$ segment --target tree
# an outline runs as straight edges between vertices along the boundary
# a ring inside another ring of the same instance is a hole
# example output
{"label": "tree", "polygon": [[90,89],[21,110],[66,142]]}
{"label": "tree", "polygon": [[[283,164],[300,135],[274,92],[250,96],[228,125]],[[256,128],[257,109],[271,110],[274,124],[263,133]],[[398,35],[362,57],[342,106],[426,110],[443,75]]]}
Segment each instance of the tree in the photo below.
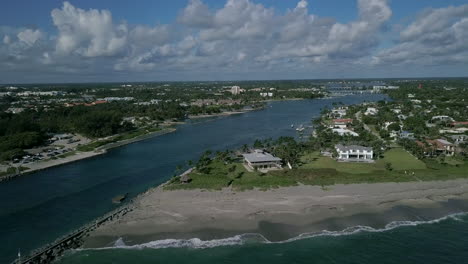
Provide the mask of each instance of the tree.
{"label": "tree", "polygon": [[389,171],[392,171],[393,169],[392,164],[388,162],[386,163],[385,164],[385,169]]}
{"label": "tree", "polygon": [[389,125],[387,129],[389,130],[387,131],[399,131],[400,129],[400,125],[397,123],[393,123]]}

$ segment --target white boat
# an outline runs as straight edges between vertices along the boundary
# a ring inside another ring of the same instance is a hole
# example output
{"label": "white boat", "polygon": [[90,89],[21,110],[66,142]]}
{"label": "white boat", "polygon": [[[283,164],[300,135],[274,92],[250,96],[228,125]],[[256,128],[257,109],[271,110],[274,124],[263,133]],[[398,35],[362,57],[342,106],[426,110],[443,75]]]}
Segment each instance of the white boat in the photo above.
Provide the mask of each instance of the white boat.
{"label": "white boat", "polygon": [[296,128],[296,131],[301,132],[302,132],[306,129],[301,125],[300,127]]}

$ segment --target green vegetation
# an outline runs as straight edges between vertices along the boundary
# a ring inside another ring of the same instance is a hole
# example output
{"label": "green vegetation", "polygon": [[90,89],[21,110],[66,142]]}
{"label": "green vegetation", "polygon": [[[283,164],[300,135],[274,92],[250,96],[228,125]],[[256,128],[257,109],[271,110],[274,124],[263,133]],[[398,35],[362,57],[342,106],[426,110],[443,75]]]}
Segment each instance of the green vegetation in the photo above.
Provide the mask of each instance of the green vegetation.
{"label": "green vegetation", "polygon": [[287,169],[265,173],[257,172],[248,172],[239,160],[224,161],[218,158],[210,159],[210,152],[205,153],[201,159],[203,166],[196,169],[190,174],[192,181],[186,184],[180,182],[179,177],[174,177],[165,188],[169,190],[180,189],[200,189],[217,190],[230,186],[235,190],[244,190],[256,188],[263,190],[280,187],[300,184],[326,186],[336,184],[371,183],[443,180],[468,177],[468,164],[457,161],[457,165],[433,163],[429,160],[430,166],[426,166],[425,162],[419,160],[400,147],[389,149],[384,153],[382,158],[373,163],[353,163],[339,162],[329,157],[320,156],[318,152],[306,152],[300,156],[300,166],[291,170]]}
{"label": "green vegetation", "polygon": [[[66,133],[79,134],[92,139],[97,139],[122,134],[129,139],[135,136],[126,133],[144,128],[155,126],[159,123],[167,121],[181,121],[192,115],[218,114],[227,111],[237,111],[245,109],[258,109],[263,107],[266,100],[279,100],[293,98],[316,98],[324,95],[319,86],[319,82],[301,80],[299,81],[250,81],[233,83],[229,82],[188,82],[113,84],[88,84],[22,85],[12,89],[8,86],[0,86],[0,92],[9,94],[0,97],[0,161],[8,161],[25,156],[25,149],[44,145],[52,135]],[[230,88],[235,85],[242,86],[242,93],[232,94]],[[268,92],[272,96],[262,97],[260,92]]]}

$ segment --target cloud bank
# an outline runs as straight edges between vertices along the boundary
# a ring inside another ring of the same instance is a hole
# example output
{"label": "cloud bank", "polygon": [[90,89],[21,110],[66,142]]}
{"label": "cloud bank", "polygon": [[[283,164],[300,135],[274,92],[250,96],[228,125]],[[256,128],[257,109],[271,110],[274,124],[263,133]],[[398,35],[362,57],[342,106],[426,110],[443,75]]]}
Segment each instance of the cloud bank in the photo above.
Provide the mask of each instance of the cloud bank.
{"label": "cloud bank", "polygon": [[[339,76],[341,70],[353,75],[358,75],[360,71],[405,65],[427,65],[466,64],[468,60],[468,5],[425,10],[413,21],[399,30],[397,39],[388,47],[382,48],[382,35],[387,34],[392,11],[387,0],[357,0],[357,18],[347,23],[340,23],[335,18],[314,16],[309,10],[310,3],[304,0],[298,1],[296,7],[280,13],[273,8],[256,3],[252,0],[228,0],[221,9],[211,10],[202,0],[190,0],[172,24],[154,25],[133,25],[114,20],[110,11],[93,9],[85,10],[64,1],[62,6],[51,11],[51,20],[56,29],[55,33],[48,33],[40,29],[0,26],[0,71],[12,74],[14,81],[57,78],[61,81],[130,79],[181,79],[185,78],[226,79],[244,77],[249,79],[276,78],[275,73],[283,73],[294,78],[299,71],[302,78],[317,78],[321,74],[328,78],[331,73]],[[3,77],[0,82],[8,82],[9,78]]]}

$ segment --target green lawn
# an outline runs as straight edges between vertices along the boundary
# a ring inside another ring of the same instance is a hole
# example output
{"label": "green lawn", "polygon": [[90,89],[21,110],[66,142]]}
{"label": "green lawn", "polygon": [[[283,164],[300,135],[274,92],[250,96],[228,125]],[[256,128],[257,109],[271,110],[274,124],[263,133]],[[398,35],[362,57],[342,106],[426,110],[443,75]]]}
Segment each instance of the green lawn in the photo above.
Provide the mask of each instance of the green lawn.
{"label": "green lawn", "polygon": [[[289,170],[271,171],[265,174],[258,172],[248,172],[240,162],[228,164],[218,161],[214,161],[209,165],[210,173],[202,173],[195,171],[191,173],[192,182],[185,184],[180,183],[178,177],[172,179],[165,189],[220,189],[230,186],[234,189],[241,190],[256,188],[265,189],[301,184],[325,186],[336,184],[391,182],[425,181],[434,180],[446,180],[460,178],[468,178],[468,163],[453,165],[427,161],[430,167],[401,148],[394,148],[384,153],[384,158],[373,163],[352,163],[338,162],[328,157],[320,157],[318,152],[308,153],[302,157],[303,164],[297,169]],[[385,163],[392,163],[392,171],[385,168]]]}
{"label": "green lawn", "polygon": [[338,162],[332,158],[328,157],[321,157],[318,152],[315,152],[304,155],[302,160],[305,164],[301,168],[308,169],[316,169],[331,168],[341,172],[353,174],[359,174],[368,173],[385,170],[385,163],[391,163],[393,170],[416,170],[427,169],[425,163],[419,160],[402,148],[394,148],[384,152],[384,158],[378,160],[374,163],[356,163]]}
{"label": "green lawn", "polygon": [[376,167],[376,164],[360,163],[354,163],[338,162],[332,158],[328,157],[321,157],[318,152],[313,152],[303,156],[302,161],[304,164],[300,167],[303,169],[334,169],[340,172],[355,174],[368,173],[372,172],[377,169],[382,171],[385,167],[381,166]]}
{"label": "green lawn", "polygon": [[380,167],[384,168],[385,163],[391,163],[394,170],[418,170],[427,169],[426,165],[423,161],[419,160],[415,157],[402,148],[392,148],[384,153],[384,158],[377,161],[376,163],[376,167]]}
{"label": "green lawn", "polygon": [[190,175],[192,181],[187,184],[181,184],[177,178],[173,178],[165,188],[168,189],[216,189],[218,190],[230,186],[235,189],[240,190],[251,189],[255,188],[266,189],[282,186],[288,186],[297,184],[297,180],[290,178],[282,176],[284,175],[269,173],[265,174],[260,172],[248,172],[241,163],[237,162],[226,165],[223,162],[214,160],[209,166],[211,172],[207,173],[201,173],[195,170]]}

